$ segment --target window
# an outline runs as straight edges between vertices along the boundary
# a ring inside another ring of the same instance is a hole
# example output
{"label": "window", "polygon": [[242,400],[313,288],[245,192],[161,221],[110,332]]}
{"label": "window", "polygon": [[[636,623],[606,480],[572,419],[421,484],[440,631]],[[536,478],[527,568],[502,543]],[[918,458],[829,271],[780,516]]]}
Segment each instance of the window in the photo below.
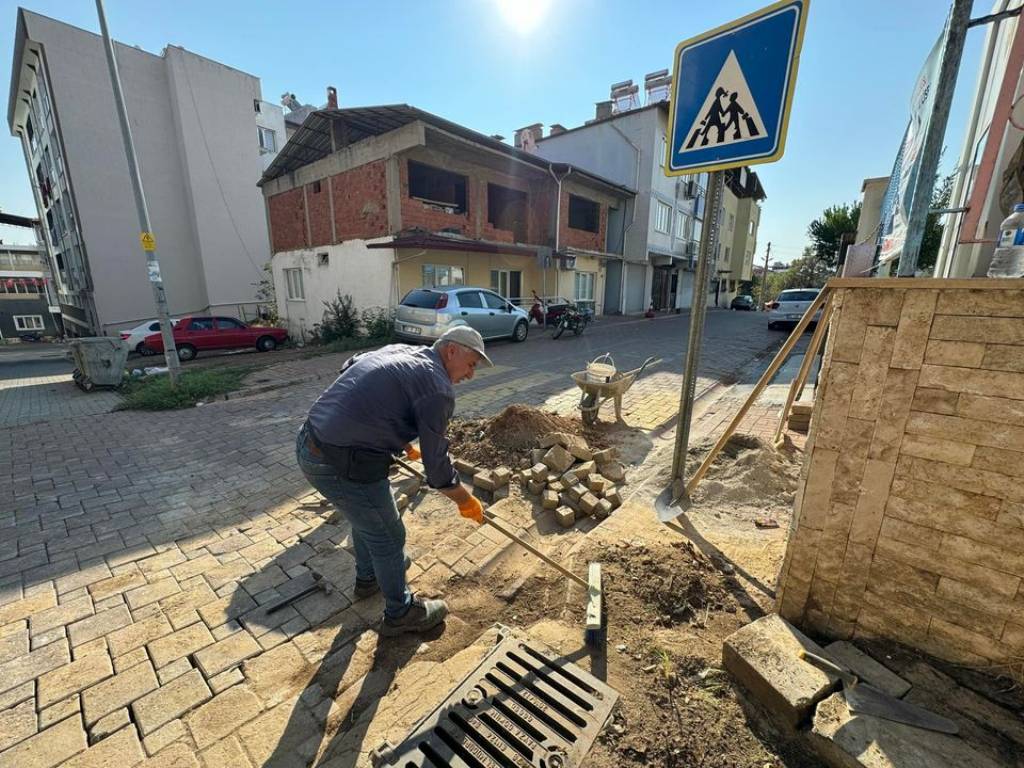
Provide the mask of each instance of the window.
{"label": "window", "polygon": [[276,146],[276,133],[271,129],[260,126],[257,126],[258,132],[258,139],[261,154],[266,153],[272,153],[277,151]]}
{"label": "window", "polygon": [[509,304],[503,299],[495,294],[487,292],[484,292],[482,295],[487,308],[489,309],[505,311]]}
{"label": "window", "polygon": [[574,229],[596,233],[599,232],[600,214],[600,207],[598,203],[570,194],[569,199],[569,215],[568,227]]}
{"label": "window", "polygon": [[214,319],[211,317],[200,317],[198,318],[193,318],[190,323],[188,330],[191,331],[210,331],[214,330]]}
{"label": "window", "polygon": [[44,330],[43,318],[39,315],[15,315],[14,319],[16,330],[23,331]]}
{"label": "window", "polygon": [[256,99],[253,100],[254,109],[255,113],[261,113],[261,104],[260,100]]}
{"label": "window", "polygon": [[0,280],[0,293],[9,294],[38,294],[43,292],[41,288],[42,282],[40,278],[6,278]]}
{"label": "window", "polygon": [[237,320],[232,318],[219,317],[215,319],[216,321],[216,326],[217,330],[224,330],[229,331],[242,329],[246,328],[242,323]]}
{"label": "window", "polygon": [[467,199],[467,177],[410,160],[408,164],[408,178],[409,196],[430,204],[446,208],[451,213],[464,213],[468,210]]}
{"label": "window", "polygon": [[678,211],[676,215],[676,231],[675,236],[680,239],[684,240],[689,238],[689,231],[691,218],[685,211]]}
{"label": "window", "polygon": [[594,292],[596,273],[590,272],[576,272],[574,277],[575,287],[575,301],[594,301]]}
{"label": "window", "polygon": [[671,230],[672,207],[662,202],[658,201],[656,207],[655,229],[660,232],[669,233]]}
{"label": "window", "polygon": [[667,158],[667,137],[663,134],[661,138],[661,152],[659,162],[660,166],[664,168]]}
{"label": "window", "polygon": [[511,231],[515,234],[515,241],[520,242],[526,241],[527,205],[527,196],[525,192],[489,183],[487,187],[488,191],[488,222],[496,228]]}
{"label": "window", "polygon": [[692,230],[692,239],[698,243],[702,240],[702,233],[703,225],[702,221],[698,219],[694,219]]}
{"label": "window", "polygon": [[320,180],[316,180],[311,183],[311,192],[314,194],[320,194],[322,188]]}
{"label": "window", "polygon": [[422,283],[424,287],[461,285],[465,285],[463,267],[445,265],[425,264],[422,268],[423,279]]}
{"label": "window", "polygon": [[287,299],[292,300],[305,300],[302,270],[298,268],[283,269],[287,290]]}
{"label": "window", "polygon": [[727,262],[730,260],[731,250],[729,246],[725,246],[724,249],[723,261]]}
{"label": "window", "polygon": [[33,126],[31,116],[26,118],[26,131],[31,149],[34,152],[36,148],[35,132]]}
{"label": "window", "polygon": [[467,308],[483,308],[483,303],[479,292],[475,291],[465,291],[457,294],[460,307]]}
{"label": "window", "polygon": [[318,266],[324,267],[329,266],[329,253],[323,252],[325,253],[318,253],[317,256],[318,262]]}
{"label": "window", "polygon": [[729,230],[733,230],[735,225],[735,216],[731,211],[728,215],[728,226]]}
{"label": "window", "polygon": [[755,228],[755,223],[752,219],[749,223],[749,230],[748,234],[751,236],[755,235],[754,234]]}

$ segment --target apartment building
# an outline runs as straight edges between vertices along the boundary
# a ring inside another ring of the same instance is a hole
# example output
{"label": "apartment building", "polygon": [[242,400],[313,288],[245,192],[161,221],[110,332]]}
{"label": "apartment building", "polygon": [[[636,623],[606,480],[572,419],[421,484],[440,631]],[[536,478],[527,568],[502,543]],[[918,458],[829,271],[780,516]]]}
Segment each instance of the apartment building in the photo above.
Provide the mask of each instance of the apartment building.
{"label": "apartment building", "polygon": [[714,291],[715,307],[729,307],[732,299],[749,289],[753,276],[753,264],[761,213],[760,202],[766,197],[758,175],[745,167],[725,171],[725,193],[723,197],[723,211],[716,264],[709,292]]}
{"label": "apartment building", "polygon": [[[270,256],[263,200],[256,185],[286,137],[282,109],[262,100],[259,78],[175,46],[168,46],[158,55],[115,42],[115,48],[171,312],[176,315],[212,312],[233,314],[254,306],[256,285]],[[7,118],[10,132],[21,141],[44,235],[44,246],[54,267],[54,281],[63,322],[69,335],[108,334],[155,316],[155,308],[139,237],[139,228],[102,40],[97,34],[19,8]]]}
{"label": "apartment building", "polygon": [[317,110],[308,115],[260,181],[267,204],[279,314],[295,335],[306,333],[323,318],[323,301],[348,293],[359,308],[394,307],[409,290],[423,286],[466,284],[491,288],[515,302],[528,306],[532,294],[567,297],[604,312],[608,263],[621,259],[625,215],[634,191],[569,163],[554,163],[406,104],[374,107]]}
{"label": "apartment building", "polygon": [[59,309],[56,305],[51,276],[44,249],[38,246],[5,244],[0,243],[0,343],[11,338],[16,339],[24,335],[60,336]]}

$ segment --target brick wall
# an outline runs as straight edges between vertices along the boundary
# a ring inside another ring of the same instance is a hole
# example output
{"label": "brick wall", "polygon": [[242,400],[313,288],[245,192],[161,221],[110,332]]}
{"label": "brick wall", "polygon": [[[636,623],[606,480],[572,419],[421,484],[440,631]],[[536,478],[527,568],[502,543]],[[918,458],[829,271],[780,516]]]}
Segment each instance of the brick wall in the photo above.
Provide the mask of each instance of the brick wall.
{"label": "brick wall", "polygon": [[381,159],[331,177],[333,188],[335,222],[337,239],[341,241],[357,237],[365,239],[382,236],[388,234],[386,182],[386,163]]}
{"label": "brick wall", "polygon": [[310,226],[310,246],[316,246],[330,245],[333,241],[331,219],[330,195],[327,180],[306,184],[305,202]]}
{"label": "brick wall", "polygon": [[836,308],[819,383],[788,549],[780,580],[779,613],[806,628],[832,637],[885,636],[957,662],[983,665],[1024,655],[1024,281],[834,280]]}
{"label": "brick wall", "polygon": [[[570,190],[563,186],[562,195],[560,202],[560,230],[558,240],[560,247],[570,247],[593,251],[605,251],[608,208],[605,204],[599,202],[599,223],[598,232],[594,233],[569,227],[569,202]],[[578,196],[590,199],[585,193]]]}
{"label": "brick wall", "polygon": [[447,213],[442,209],[422,202],[409,196],[408,163],[403,161],[399,163],[400,171],[401,219],[401,229],[408,229],[416,227],[431,231],[438,231],[444,229],[456,229],[464,236],[474,238],[478,236],[473,221],[478,194],[478,182],[472,178],[467,178],[467,210],[462,213]]}
{"label": "brick wall", "polygon": [[308,246],[302,187],[271,196],[268,203],[269,208],[272,248],[274,252],[286,251]]}

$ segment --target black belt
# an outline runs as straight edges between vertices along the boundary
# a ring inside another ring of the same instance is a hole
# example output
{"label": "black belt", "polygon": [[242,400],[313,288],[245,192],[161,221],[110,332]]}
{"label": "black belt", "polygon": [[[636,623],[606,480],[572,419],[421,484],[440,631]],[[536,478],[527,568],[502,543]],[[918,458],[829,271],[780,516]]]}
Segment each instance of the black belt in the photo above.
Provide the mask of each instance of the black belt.
{"label": "black belt", "polygon": [[367,484],[386,479],[389,475],[394,459],[392,453],[348,446],[339,446],[324,442],[318,439],[311,425],[307,422],[306,427],[307,434],[312,444],[322,455],[325,461],[337,470],[340,476],[353,482]]}

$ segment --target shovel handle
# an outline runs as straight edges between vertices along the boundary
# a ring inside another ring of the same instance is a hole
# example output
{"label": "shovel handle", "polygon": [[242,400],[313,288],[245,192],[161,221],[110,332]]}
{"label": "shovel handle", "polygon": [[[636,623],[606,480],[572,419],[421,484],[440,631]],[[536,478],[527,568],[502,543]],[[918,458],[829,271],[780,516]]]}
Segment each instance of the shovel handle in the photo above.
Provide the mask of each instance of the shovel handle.
{"label": "shovel handle", "polygon": [[853,687],[859,683],[859,678],[849,671],[841,667],[830,660],[804,650],[799,651],[800,658],[823,671],[830,673],[840,678],[846,687]]}
{"label": "shovel handle", "polygon": [[585,590],[589,590],[589,582],[576,575],[507,529],[497,521],[496,516],[487,510],[484,514],[484,522],[497,530],[508,538],[522,547],[569,579],[575,582]]}

